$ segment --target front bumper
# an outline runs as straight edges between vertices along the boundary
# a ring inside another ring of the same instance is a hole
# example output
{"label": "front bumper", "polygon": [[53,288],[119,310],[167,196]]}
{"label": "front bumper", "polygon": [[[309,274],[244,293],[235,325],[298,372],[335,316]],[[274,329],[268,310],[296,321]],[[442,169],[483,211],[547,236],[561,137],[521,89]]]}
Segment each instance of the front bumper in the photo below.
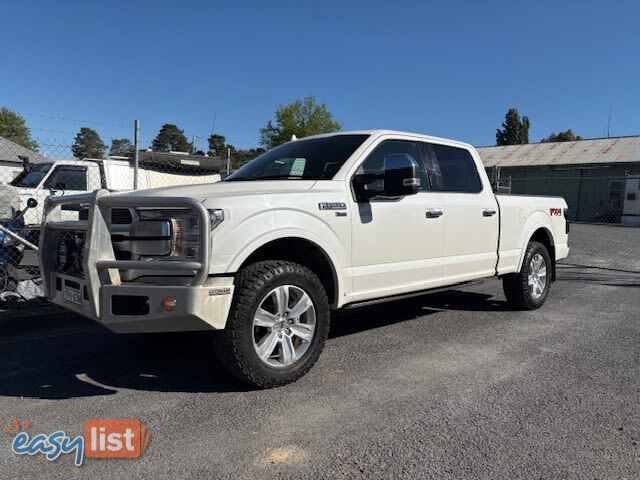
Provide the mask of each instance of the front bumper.
{"label": "front bumper", "polygon": [[[53,302],[90,318],[119,333],[183,331],[224,328],[230,307],[233,293],[233,277],[208,277],[211,239],[209,214],[202,204],[193,199],[110,195],[107,191],[101,190],[88,194],[48,197],[45,203],[40,240],[40,264],[45,295]],[[110,209],[114,207],[187,208],[199,216],[201,228],[199,257],[196,261],[128,260],[116,260],[111,240]],[[61,234],[69,232],[81,232],[84,239],[80,259],[83,275],[71,275],[59,271],[54,253]],[[133,269],[159,275],[176,275],[191,277],[188,285],[162,285],[139,282],[122,282],[120,271]],[[61,205],[83,205],[89,208],[88,220],[61,221]],[[169,311],[163,308],[162,301],[167,295],[175,298],[175,308]]]}

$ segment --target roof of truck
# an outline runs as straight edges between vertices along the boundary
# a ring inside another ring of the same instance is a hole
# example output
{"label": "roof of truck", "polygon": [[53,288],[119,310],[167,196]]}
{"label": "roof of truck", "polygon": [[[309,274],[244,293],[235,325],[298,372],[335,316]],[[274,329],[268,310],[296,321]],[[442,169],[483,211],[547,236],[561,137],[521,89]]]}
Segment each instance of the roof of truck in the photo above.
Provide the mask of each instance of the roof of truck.
{"label": "roof of truck", "polygon": [[426,140],[449,143],[454,143],[469,148],[473,148],[473,146],[465,142],[453,139],[438,137],[420,133],[386,129],[372,129],[369,130],[340,131],[298,138],[297,140],[303,140],[313,138],[319,138],[337,135],[393,135],[414,136]]}

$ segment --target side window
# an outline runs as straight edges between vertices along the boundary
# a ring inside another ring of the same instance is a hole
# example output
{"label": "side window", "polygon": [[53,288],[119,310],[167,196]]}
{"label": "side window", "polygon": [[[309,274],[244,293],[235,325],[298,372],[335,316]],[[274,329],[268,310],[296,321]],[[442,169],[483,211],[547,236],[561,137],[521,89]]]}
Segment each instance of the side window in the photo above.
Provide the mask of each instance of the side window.
{"label": "side window", "polygon": [[61,166],[57,166],[47,180],[44,186],[45,189],[79,190],[86,191],[87,189],[87,182],[86,167]]}
{"label": "side window", "polygon": [[429,190],[429,186],[425,170],[422,162],[417,144],[413,142],[397,140],[389,140],[381,143],[375,149],[364,161],[357,170],[356,174],[362,174],[375,176],[378,175],[382,178],[384,166],[384,160],[387,155],[396,154],[405,154],[409,155],[415,160],[419,167],[418,172],[421,184],[421,190]]}
{"label": "side window", "polygon": [[473,158],[468,150],[445,145],[421,143],[420,147],[423,155],[430,185],[432,190],[448,192],[477,193],[482,190],[482,185]]}

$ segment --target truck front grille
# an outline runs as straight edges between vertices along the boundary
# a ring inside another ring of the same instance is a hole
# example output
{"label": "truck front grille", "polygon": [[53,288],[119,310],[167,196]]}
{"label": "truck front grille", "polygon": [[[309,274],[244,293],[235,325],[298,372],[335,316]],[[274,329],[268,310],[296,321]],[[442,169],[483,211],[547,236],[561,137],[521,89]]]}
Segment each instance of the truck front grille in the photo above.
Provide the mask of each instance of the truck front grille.
{"label": "truck front grille", "polygon": [[[115,208],[111,210],[111,225],[127,225],[131,224],[133,220],[131,211],[128,209],[123,209]],[[84,208],[79,211],[79,220],[88,220],[88,216],[89,208]]]}

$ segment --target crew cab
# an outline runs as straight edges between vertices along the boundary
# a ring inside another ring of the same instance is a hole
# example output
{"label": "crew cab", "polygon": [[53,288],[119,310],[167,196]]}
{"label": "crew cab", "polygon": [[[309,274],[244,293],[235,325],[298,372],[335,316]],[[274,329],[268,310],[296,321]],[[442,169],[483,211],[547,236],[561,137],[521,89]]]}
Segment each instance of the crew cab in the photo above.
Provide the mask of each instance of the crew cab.
{"label": "crew cab", "polygon": [[[294,140],[264,153],[220,183],[169,187],[113,194],[101,189],[89,194],[47,197],[39,246],[44,289],[49,300],[97,321],[115,332],[162,332],[213,329],[211,348],[233,375],[258,387],[271,387],[292,382],[308,371],[318,358],[329,332],[330,311],[408,296],[491,277],[501,277],[507,301],[520,309],[536,309],[544,303],[555,275],[555,263],[568,255],[567,203],[558,197],[495,195],[475,148],[465,143],[412,133],[377,130],[326,134]],[[60,210],[69,203],[84,209],[84,220],[64,221]]]}

